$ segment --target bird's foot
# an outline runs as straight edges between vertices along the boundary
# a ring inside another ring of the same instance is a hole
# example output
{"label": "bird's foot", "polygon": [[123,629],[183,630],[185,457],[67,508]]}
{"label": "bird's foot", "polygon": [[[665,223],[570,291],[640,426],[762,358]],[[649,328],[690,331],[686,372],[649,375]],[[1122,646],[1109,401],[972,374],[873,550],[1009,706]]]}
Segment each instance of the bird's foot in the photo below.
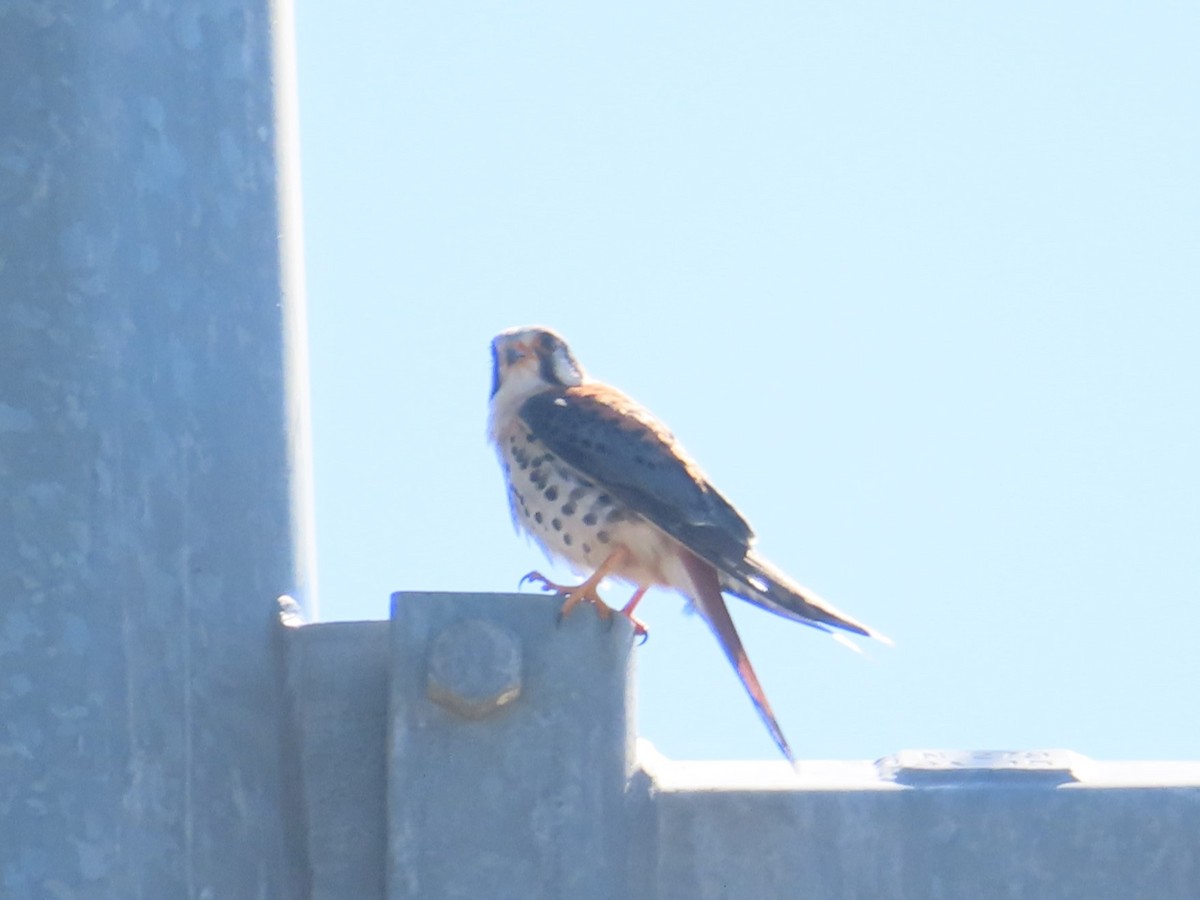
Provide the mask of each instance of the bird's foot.
{"label": "bird's foot", "polygon": [[640,646],[645,643],[648,639],[649,634],[647,626],[625,609],[615,610],[616,614],[629,620],[631,624],[636,638],[638,638],[638,645]]}
{"label": "bird's foot", "polygon": [[529,583],[538,584],[544,591],[557,593],[564,598],[564,602],[556,617],[559,624],[576,607],[582,603],[591,603],[602,621],[610,621],[614,611],[600,598],[596,590],[596,585],[591,578],[582,584],[574,586],[563,585],[551,581],[539,572],[533,570],[521,579],[519,586]]}
{"label": "bird's foot", "polygon": [[[598,596],[597,589],[602,580],[610,573],[626,564],[629,554],[625,547],[616,547],[601,564],[582,584],[575,586],[565,586],[554,583],[537,571],[528,573],[520,582],[539,582],[544,590],[557,592],[564,597],[565,601],[557,617],[558,623],[577,606],[582,603],[591,603],[602,621],[610,621],[614,611]],[[636,600],[644,593],[646,589],[641,589],[624,611],[631,612]]]}
{"label": "bird's foot", "polygon": [[620,615],[626,617],[632,624],[635,636],[639,638],[639,646],[645,643],[648,638],[648,630],[644,623],[633,615],[634,610],[648,590],[648,586],[641,586],[626,605],[618,611]]}
{"label": "bird's foot", "polygon": [[601,618],[607,622],[607,627],[610,631],[618,617],[625,617],[631,624],[635,637],[638,638],[638,647],[647,642],[649,633],[647,626],[642,622],[624,609],[618,610],[612,608],[608,608],[610,613],[615,613],[615,615],[607,615],[601,614]]}

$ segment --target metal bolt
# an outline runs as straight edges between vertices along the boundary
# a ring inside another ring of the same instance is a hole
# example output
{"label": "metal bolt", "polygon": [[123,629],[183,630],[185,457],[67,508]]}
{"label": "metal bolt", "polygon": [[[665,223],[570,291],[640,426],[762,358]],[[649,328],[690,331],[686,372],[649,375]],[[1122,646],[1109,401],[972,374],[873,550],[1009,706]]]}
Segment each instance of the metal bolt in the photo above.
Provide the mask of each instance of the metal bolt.
{"label": "metal bolt", "polygon": [[520,695],[522,661],[519,641],[510,631],[495,624],[477,619],[468,619],[450,625],[435,638],[430,648],[428,664],[427,695],[431,700],[464,717],[483,718],[515,700]]}

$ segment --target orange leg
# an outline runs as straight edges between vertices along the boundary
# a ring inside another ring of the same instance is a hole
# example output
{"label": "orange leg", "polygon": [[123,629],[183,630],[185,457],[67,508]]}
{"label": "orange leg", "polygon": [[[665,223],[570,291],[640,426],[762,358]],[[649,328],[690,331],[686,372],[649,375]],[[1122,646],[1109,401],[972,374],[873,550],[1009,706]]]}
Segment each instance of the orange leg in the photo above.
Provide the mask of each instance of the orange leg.
{"label": "orange leg", "polygon": [[560,620],[581,603],[586,602],[594,605],[601,619],[606,620],[612,615],[613,610],[604,603],[597,593],[597,588],[601,581],[616,567],[622,564],[627,558],[627,549],[618,546],[584,582],[577,586],[563,586],[550,581],[538,571],[530,572],[521,581],[521,585],[528,581],[538,582],[546,590],[554,591],[564,596],[565,601],[559,613]]}
{"label": "orange leg", "polygon": [[639,587],[627,604],[618,613],[629,619],[633,626],[636,635],[641,638],[640,643],[644,643],[648,636],[648,631],[645,625],[641,621],[634,617],[633,612],[644,596],[649,588],[649,584]]}

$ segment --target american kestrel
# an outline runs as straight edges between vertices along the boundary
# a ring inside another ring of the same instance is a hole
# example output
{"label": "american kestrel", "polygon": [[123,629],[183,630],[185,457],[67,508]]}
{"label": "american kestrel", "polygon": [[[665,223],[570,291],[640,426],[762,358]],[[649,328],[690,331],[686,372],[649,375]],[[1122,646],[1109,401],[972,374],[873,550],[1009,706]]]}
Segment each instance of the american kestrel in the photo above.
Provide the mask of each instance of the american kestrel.
{"label": "american kestrel", "polygon": [[746,654],[722,596],[724,591],[786,618],[827,632],[837,628],[886,641],[885,637],[844,614],[793,581],[753,551],[753,531],[736,509],[718,492],[672,434],[647,411],[617,389],[588,378],[562,338],[544,327],[523,327],[502,332],[492,340],[493,366],[489,426],[503,468],[514,525],[532,535],[548,554],[589,575],[580,586],[555,585],[536,572],[527,576],[564,595],[563,616],[580,603],[592,603],[604,619],[614,612],[598,597],[597,586],[609,575],[636,586],[631,600],[620,610],[644,634],[632,612],[647,590],[655,585],[673,589],[691,600],[710,626],[782,753],[795,760]]}

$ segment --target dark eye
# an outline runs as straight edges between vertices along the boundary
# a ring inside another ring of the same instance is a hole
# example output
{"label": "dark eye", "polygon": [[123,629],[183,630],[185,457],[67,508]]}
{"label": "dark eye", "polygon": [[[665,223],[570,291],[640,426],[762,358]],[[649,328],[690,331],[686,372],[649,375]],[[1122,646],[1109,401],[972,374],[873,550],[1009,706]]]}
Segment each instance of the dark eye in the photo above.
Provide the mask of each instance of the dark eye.
{"label": "dark eye", "polygon": [[548,352],[553,350],[556,346],[556,342],[553,336],[547,333],[544,333],[540,336],[539,341],[540,345],[543,350]]}

